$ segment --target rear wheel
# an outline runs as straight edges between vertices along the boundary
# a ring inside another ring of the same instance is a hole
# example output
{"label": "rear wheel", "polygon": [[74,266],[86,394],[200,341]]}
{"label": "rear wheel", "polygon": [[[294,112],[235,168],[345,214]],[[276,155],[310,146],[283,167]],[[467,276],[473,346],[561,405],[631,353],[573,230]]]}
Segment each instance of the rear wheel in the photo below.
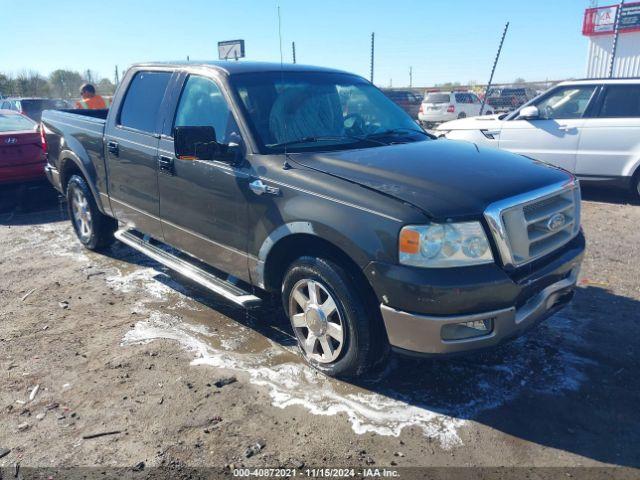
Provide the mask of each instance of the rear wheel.
{"label": "rear wheel", "polygon": [[97,250],[107,247],[113,243],[114,239],[113,234],[117,228],[117,224],[116,220],[101,213],[98,208],[91,192],[84,178],[78,175],[73,175],[69,181],[67,187],[67,202],[69,215],[76,234],[81,243],[87,248],[93,250]]}
{"label": "rear wheel", "polygon": [[363,374],[385,361],[389,352],[388,342],[384,333],[380,316],[366,300],[366,296],[346,270],[327,258],[301,257],[290,266],[285,275],[282,288],[282,298],[285,311],[290,320],[302,354],[309,364],[328,375],[338,377],[351,377]]}
{"label": "rear wheel", "polygon": [[466,113],[464,112],[460,112],[457,117],[459,119],[467,118],[466,117]]}

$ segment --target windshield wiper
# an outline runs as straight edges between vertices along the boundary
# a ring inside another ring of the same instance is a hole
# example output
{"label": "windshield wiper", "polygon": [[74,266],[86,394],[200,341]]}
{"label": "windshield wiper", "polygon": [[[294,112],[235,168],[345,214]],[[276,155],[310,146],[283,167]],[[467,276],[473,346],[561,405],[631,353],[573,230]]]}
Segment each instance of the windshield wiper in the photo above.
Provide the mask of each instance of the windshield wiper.
{"label": "windshield wiper", "polygon": [[323,141],[348,140],[352,140],[355,142],[363,142],[361,141],[373,142],[379,144],[384,144],[384,143],[374,139],[370,139],[366,137],[362,137],[346,135],[341,136],[310,136],[279,143],[266,145],[270,148],[276,148],[283,147],[300,144],[320,142]]}
{"label": "windshield wiper", "polygon": [[416,133],[421,134],[430,138],[437,138],[432,135],[424,131],[419,129],[415,129],[407,127],[398,127],[400,128],[395,128],[373,133],[365,136],[364,138],[368,139],[374,137],[382,137],[390,135],[405,133],[409,132],[410,133]]}

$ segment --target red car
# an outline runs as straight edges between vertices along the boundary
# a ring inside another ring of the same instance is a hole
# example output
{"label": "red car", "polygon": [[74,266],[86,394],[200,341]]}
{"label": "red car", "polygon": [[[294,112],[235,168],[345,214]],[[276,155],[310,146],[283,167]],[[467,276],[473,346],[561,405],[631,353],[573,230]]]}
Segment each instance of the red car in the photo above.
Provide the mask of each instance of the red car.
{"label": "red car", "polygon": [[46,159],[42,138],[38,128],[38,124],[24,115],[10,110],[0,110],[0,184],[4,184],[40,180],[45,178],[44,168]]}

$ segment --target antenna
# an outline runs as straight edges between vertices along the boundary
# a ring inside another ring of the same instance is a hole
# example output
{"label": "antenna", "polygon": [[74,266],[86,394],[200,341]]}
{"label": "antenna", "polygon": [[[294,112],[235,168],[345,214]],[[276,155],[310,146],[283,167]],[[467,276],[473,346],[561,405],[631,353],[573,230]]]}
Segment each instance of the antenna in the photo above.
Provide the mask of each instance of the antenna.
{"label": "antenna", "polygon": [[484,96],[482,100],[480,111],[479,115],[482,115],[484,110],[485,104],[492,84],[493,78],[500,55],[505,38],[509,25],[509,21],[505,25],[500,42],[497,53],[495,58],[490,76],[489,81],[486,87]]}
{"label": "antenna", "polygon": [[372,32],[371,37],[371,47],[370,68],[370,82],[373,83],[374,81],[374,62],[375,40],[375,32]]}
{"label": "antenna", "polygon": [[[280,55],[281,77],[281,81],[284,88],[284,69],[283,65],[284,63],[283,59],[282,36],[282,26],[280,5],[278,4],[277,8],[278,18],[278,29],[279,43]],[[286,170],[292,167],[290,165],[287,161],[287,148],[286,144],[287,138],[286,117],[284,123],[285,134],[284,155],[284,159],[282,167],[285,171]]]}
{"label": "antenna", "polygon": [[282,43],[281,20],[281,16],[280,5],[277,6],[278,20],[278,26],[279,46],[280,56],[281,70],[282,72],[283,60],[283,52]]}

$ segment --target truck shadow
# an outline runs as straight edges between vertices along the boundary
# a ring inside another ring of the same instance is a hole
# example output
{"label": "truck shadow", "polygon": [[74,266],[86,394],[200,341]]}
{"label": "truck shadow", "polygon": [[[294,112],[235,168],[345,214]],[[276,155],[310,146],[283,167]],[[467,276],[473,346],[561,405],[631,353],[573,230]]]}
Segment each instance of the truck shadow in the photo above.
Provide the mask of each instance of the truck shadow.
{"label": "truck shadow", "polygon": [[[382,395],[406,405],[437,413],[450,418],[476,422],[529,442],[569,452],[602,462],[626,466],[640,466],[640,452],[637,447],[640,440],[640,380],[636,373],[640,363],[640,352],[636,340],[640,335],[640,302],[618,295],[599,287],[587,285],[579,288],[572,305],[523,336],[494,350],[450,359],[416,359],[394,356],[384,372],[350,381],[355,391]],[[276,299],[257,309],[248,311],[229,304],[177,274],[166,270],[125,246],[113,246],[110,254],[113,258],[160,270],[156,280],[286,348],[296,346],[288,321],[282,314]]]}
{"label": "truck shadow", "polygon": [[640,203],[632,198],[632,194],[625,189],[583,182],[581,185],[582,196],[583,200],[607,203],[640,205]]}

